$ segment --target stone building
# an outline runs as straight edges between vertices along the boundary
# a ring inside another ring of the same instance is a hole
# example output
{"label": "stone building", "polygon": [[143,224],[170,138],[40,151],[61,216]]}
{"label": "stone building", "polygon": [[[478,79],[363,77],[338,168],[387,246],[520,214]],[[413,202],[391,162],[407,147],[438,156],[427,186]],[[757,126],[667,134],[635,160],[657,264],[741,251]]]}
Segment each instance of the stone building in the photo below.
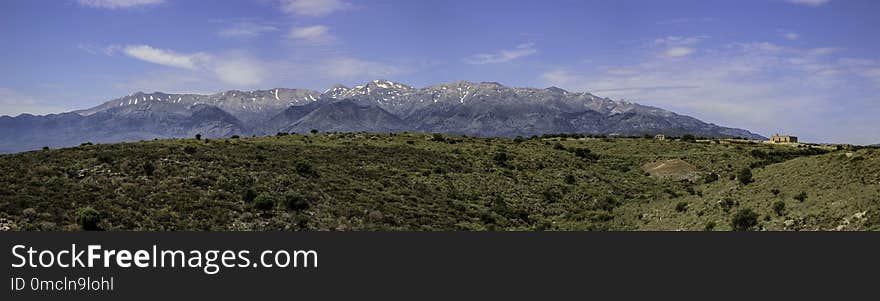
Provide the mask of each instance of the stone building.
{"label": "stone building", "polygon": [[797,143],[799,139],[795,136],[785,135],[780,135],[776,134],[771,137],[770,141],[774,143]]}

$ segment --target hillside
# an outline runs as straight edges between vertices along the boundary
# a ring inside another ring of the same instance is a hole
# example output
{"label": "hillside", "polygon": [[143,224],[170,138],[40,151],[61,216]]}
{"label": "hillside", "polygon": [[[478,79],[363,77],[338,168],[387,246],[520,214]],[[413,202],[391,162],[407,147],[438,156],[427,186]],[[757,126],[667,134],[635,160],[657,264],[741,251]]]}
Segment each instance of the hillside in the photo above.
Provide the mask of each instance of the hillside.
{"label": "hillside", "polygon": [[[866,149],[825,152],[782,146],[721,144],[710,142],[661,141],[642,138],[570,138],[550,137],[526,139],[483,138],[418,134],[325,134],[201,140],[181,139],[98,145],[37,151],[0,156],[0,228],[15,230],[78,230],[88,224],[104,230],[701,230],[730,230],[733,217],[749,208],[755,212],[753,230],[880,230],[880,149]],[[668,173],[696,168],[695,183],[651,176],[641,168],[645,166]],[[752,166],[752,182],[744,185],[738,179],[741,169]]]}

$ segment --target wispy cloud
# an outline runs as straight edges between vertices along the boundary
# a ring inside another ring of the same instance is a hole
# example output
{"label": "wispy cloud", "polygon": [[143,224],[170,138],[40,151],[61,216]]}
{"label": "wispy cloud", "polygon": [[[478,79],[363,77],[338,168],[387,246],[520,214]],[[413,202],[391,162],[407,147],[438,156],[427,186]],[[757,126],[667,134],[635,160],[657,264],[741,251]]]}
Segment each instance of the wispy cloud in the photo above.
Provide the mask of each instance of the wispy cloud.
{"label": "wispy cloud", "polygon": [[165,0],[78,0],[79,4],[86,6],[98,8],[115,9],[120,9],[154,5],[161,4],[165,2]]}
{"label": "wispy cloud", "polygon": [[695,51],[693,48],[685,47],[672,47],[665,50],[664,55],[668,57],[681,57],[686,56],[691,54]]}
{"label": "wispy cloud", "polygon": [[201,61],[207,60],[209,56],[203,53],[187,54],[180,54],[170,50],[167,50],[154,48],[148,45],[129,45],[131,46],[126,46],[121,50],[128,56],[149,62],[166,66],[179,68],[192,69],[196,69],[197,64]]}
{"label": "wispy cloud", "polygon": [[703,40],[707,38],[707,36],[692,36],[688,37],[678,36],[669,36],[667,37],[659,38],[654,40],[653,45],[663,49],[661,55],[668,58],[677,58],[690,55],[696,52],[695,46]]}
{"label": "wispy cloud", "polygon": [[274,26],[250,22],[238,22],[226,28],[222,29],[218,32],[218,36],[229,38],[254,38],[268,32],[278,31],[278,28]]}
{"label": "wispy cloud", "polygon": [[800,34],[793,32],[784,32],[780,34],[783,38],[790,40],[797,40],[800,38]]}
{"label": "wispy cloud", "polygon": [[832,0],[785,0],[786,2],[799,5],[811,6],[814,7],[823,5],[831,1]]}
{"label": "wispy cloud", "polygon": [[281,0],[280,3],[282,12],[295,15],[319,17],[328,15],[334,12],[349,8],[350,4],[341,0]]}
{"label": "wispy cloud", "polygon": [[327,44],[335,42],[336,38],[330,32],[330,28],[322,25],[313,25],[315,26],[295,27],[290,30],[288,37],[295,40],[303,41],[314,44]]}
{"label": "wispy cloud", "polygon": [[182,69],[190,71],[194,77],[213,77],[223,83],[236,87],[256,87],[262,84],[267,75],[265,64],[261,61],[253,58],[243,52],[229,52],[221,54],[212,54],[201,52],[186,54],[164,49],[155,48],[148,45],[131,45],[121,47],[121,51],[129,57],[160,65]]}
{"label": "wispy cloud", "polygon": [[486,64],[503,63],[535,54],[539,51],[534,48],[534,43],[519,44],[515,49],[504,49],[494,53],[477,54],[465,59],[465,62],[469,64]]}

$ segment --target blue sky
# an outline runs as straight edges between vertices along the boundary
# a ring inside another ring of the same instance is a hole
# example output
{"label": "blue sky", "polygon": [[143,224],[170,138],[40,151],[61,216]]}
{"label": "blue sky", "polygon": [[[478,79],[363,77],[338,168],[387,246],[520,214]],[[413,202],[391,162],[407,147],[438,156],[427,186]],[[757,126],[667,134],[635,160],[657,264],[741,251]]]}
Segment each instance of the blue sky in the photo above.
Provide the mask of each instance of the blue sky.
{"label": "blue sky", "polygon": [[816,142],[880,143],[880,33],[880,1],[840,0],[662,1],[645,0],[587,1],[570,0],[540,1],[280,0],[7,0],[0,3],[0,115],[46,114],[88,107],[137,91],[212,93],[230,89],[268,89],[276,87],[324,89],[335,83],[352,85],[374,79],[389,79],[419,87],[458,80],[494,81],[513,86],[547,87],[553,86],[657,106],[719,124],[750,129],[763,134],[788,133]]}

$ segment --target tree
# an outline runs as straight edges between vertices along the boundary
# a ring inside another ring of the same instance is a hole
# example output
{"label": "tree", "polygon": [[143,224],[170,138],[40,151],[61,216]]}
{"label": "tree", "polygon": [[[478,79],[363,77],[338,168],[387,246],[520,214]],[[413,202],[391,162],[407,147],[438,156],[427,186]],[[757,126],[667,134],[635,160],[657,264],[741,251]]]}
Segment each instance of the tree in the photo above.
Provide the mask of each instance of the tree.
{"label": "tree", "polygon": [[758,221],[758,215],[754,211],[749,208],[744,208],[736,212],[731,220],[731,228],[735,231],[748,231],[757,225]]}
{"label": "tree", "polygon": [[99,211],[91,207],[84,207],[76,210],[76,222],[81,226],[83,230],[90,231],[95,231],[100,230],[99,224],[101,219],[101,215]]}
{"label": "tree", "polygon": [[202,136],[201,134],[196,134],[195,137],[196,140],[201,140]]}
{"label": "tree", "polygon": [[689,142],[693,142],[697,139],[692,135],[690,134],[686,134],[681,137],[682,141]]}
{"label": "tree", "polygon": [[738,174],[737,178],[738,178],[739,182],[745,185],[749,184],[749,183],[753,182],[751,169],[747,168],[743,168]]}
{"label": "tree", "polygon": [[318,130],[316,129],[311,129],[310,132],[312,134],[317,134],[318,132]]}

